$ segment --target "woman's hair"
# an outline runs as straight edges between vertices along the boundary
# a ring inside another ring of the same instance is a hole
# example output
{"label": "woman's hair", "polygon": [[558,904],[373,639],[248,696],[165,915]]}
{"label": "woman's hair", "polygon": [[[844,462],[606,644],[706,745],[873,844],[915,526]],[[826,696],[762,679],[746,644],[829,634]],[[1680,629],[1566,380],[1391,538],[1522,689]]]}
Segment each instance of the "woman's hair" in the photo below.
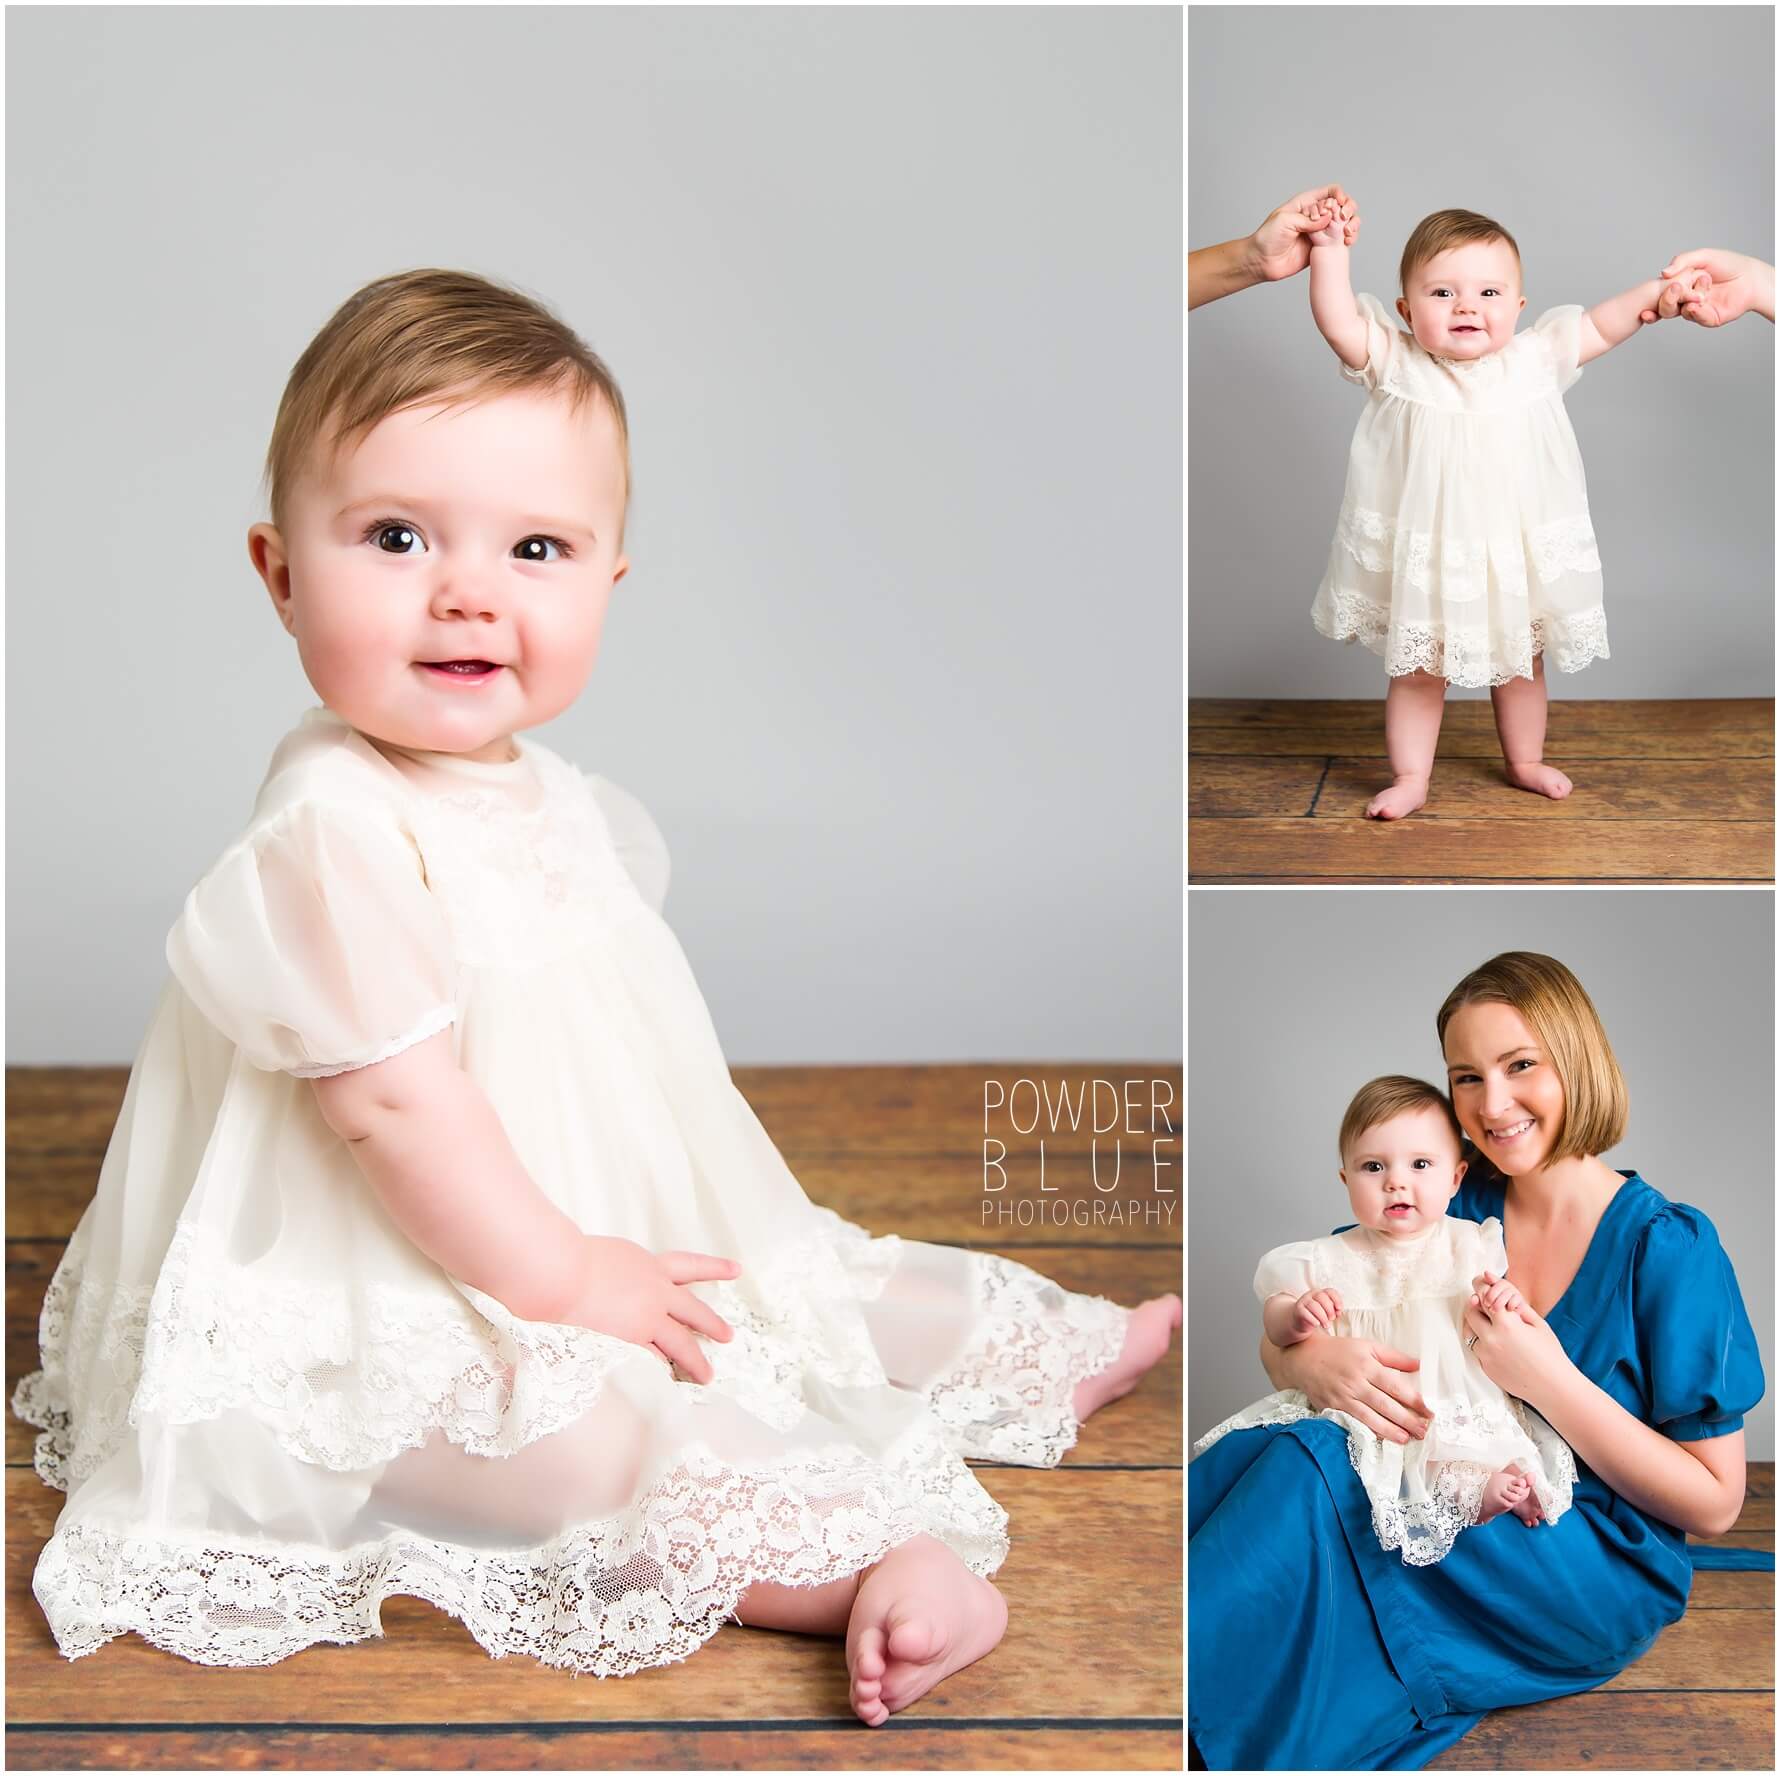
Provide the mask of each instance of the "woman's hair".
{"label": "woman's hair", "polygon": [[1448,1096],[1432,1083],[1408,1076],[1394,1075],[1372,1079],[1360,1088],[1348,1106],[1339,1130],[1338,1147],[1344,1165],[1351,1144],[1365,1131],[1402,1114],[1425,1107],[1436,1108],[1444,1115],[1463,1157],[1468,1144]]}
{"label": "woman's hair", "polygon": [[1463,1006],[1481,1001],[1508,1004],[1525,1021],[1547,1053],[1563,1087],[1565,1099],[1562,1123],[1547,1162],[1595,1155],[1616,1145],[1624,1136],[1629,1108],[1626,1085],[1595,1007],[1574,974],[1558,960],[1533,952],[1504,952],[1471,971],[1448,994],[1437,1015],[1437,1031],[1443,1047],[1449,1020]]}
{"label": "woman's hair", "polygon": [[317,448],[331,461],[393,412],[449,397],[453,408],[490,396],[526,391],[564,392],[577,413],[588,400],[603,397],[617,421],[627,508],[631,487],[627,415],[622,395],[609,369],[576,333],[535,299],[468,272],[427,268],[393,274],[365,285],[340,306],[299,357],[288,379],[273,427],[265,468],[273,523],[282,530],[291,486]]}
{"label": "woman's hair", "polygon": [[1519,263],[1518,247],[1512,236],[1500,224],[1478,213],[1460,209],[1436,211],[1417,223],[1406,244],[1400,263],[1400,293],[1407,298],[1409,282],[1417,267],[1444,252],[1468,243],[1501,240],[1507,243]]}

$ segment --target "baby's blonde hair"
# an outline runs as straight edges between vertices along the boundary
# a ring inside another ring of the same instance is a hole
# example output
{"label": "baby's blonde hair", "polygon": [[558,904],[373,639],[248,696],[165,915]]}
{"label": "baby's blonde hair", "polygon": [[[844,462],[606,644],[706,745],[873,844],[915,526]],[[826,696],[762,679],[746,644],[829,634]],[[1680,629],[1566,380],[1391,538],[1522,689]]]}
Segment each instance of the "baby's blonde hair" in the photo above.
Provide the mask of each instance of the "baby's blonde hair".
{"label": "baby's blonde hair", "polygon": [[1395,1075],[1374,1078],[1357,1091],[1343,1118],[1338,1135],[1338,1149],[1345,1166],[1350,1146],[1367,1130],[1415,1109],[1434,1108],[1443,1113],[1462,1157],[1468,1144],[1448,1096],[1433,1084],[1410,1076]]}
{"label": "baby's blonde hair", "polygon": [[566,392],[576,413],[591,399],[603,398],[617,421],[627,509],[632,485],[626,408],[618,384],[606,365],[571,328],[529,295],[472,273],[424,267],[394,274],[365,285],[340,306],[299,357],[288,379],[273,427],[265,468],[273,524],[283,531],[290,489],[315,449],[330,463],[391,413],[449,397],[453,408],[502,393]]}
{"label": "baby's blonde hair", "polygon": [[1518,265],[1520,258],[1517,245],[1506,229],[1486,216],[1462,208],[1433,212],[1418,223],[1407,241],[1400,263],[1400,293],[1407,298],[1410,279],[1418,267],[1442,253],[1465,244],[1498,240],[1504,241],[1514,254]]}
{"label": "baby's blonde hair", "polygon": [[1572,1157],[1592,1157],[1617,1144],[1624,1136],[1629,1110],[1627,1087],[1595,1007],[1575,975],[1563,963],[1537,952],[1504,952],[1471,971],[1450,992],[1437,1014],[1437,1032],[1442,1044],[1451,1018],[1464,1005],[1481,1002],[1505,1003],[1523,1018],[1547,1053],[1564,1091],[1563,1121],[1546,1163]]}

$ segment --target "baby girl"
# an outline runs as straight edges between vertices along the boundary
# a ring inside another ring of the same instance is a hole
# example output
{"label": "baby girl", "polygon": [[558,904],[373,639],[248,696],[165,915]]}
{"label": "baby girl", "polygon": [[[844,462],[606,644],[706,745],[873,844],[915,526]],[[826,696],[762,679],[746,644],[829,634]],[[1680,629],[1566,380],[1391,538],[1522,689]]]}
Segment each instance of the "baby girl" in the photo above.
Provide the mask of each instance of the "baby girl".
{"label": "baby girl", "polygon": [[1396,820],[1420,808],[1427,798],[1447,685],[1489,686],[1507,779],[1515,787],[1561,799],[1571,780],[1543,760],[1547,706],[1544,660],[1569,673],[1608,655],[1601,572],[1579,451],[1561,399],[1586,364],[1638,332],[1665,293],[1693,296],[1700,274],[1647,281],[1586,311],[1574,305],[1548,309],[1525,334],[1514,330],[1525,299],[1519,250],[1505,227],[1470,210],[1440,210],[1417,223],[1402,253],[1397,312],[1410,330],[1399,329],[1375,296],[1353,294],[1343,218],[1325,198],[1304,206],[1328,225],[1311,237],[1310,300],[1315,323],[1343,364],[1342,375],[1372,395],[1354,434],[1337,530],[1311,615],[1319,632],[1381,654],[1390,678],[1385,711],[1386,746],[1393,780],[1367,807],[1370,816]]}
{"label": "baby girl", "polygon": [[[1412,1566],[1444,1559],[1459,1532],[1510,1511],[1531,1527],[1568,1509],[1575,1472],[1571,1451],[1541,1417],[1494,1384],[1462,1343],[1463,1312],[1483,1271],[1503,1280],[1507,1265],[1500,1220],[1474,1222],[1445,1214],[1466,1170],[1461,1131],[1448,1099],[1431,1083],[1390,1075],[1362,1086],[1346,1112],[1339,1135],[1343,1179],[1358,1226],[1335,1236],[1278,1247],[1264,1256],[1254,1278],[1268,1337],[1281,1348],[1321,1333],[1370,1338],[1420,1358],[1419,1381],[1432,1418],[1425,1438],[1399,1446],[1333,1408],[1321,1414],[1347,1429],[1350,1458],[1369,1496],[1378,1541]],[[1287,1389],[1262,1399],[1218,1425],[1194,1445],[1195,1454],[1232,1431],[1313,1417],[1306,1395]],[[1483,1309],[1535,1318],[1514,1285],[1499,1279],[1477,1291]]]}
{"label": "baby girl", "polygon": [[460,1619],[482,1648],[604,1678],[685,1660],[727,1622],[843,1637],[852,1712],[874,1728],[997,1645],[1009,1611],[991,1576],[1008,1554],[1007,1515],[964,1458],[1054,1467],[1091,1414],[1136,1387],[1180,1324],[1176,1294],[1128,1308],[989,1253],[871,1232],[810,1200],[736,1087],[684,952],[664,918],[666,843],[640,801],[532,735],[578,700],[593,669],[612,592],[628,571],[629,419],[612,371],[571,328],[525,293],[464,272],[422,267],[365,285],[326,322],[292,369],[268,451],[271,520],[251,527],[248,553],[318,700],[277,743],[249,818],[191,892],[166,944],[169,970],[89,1206],[49,1286],[41,1321],[43,1367],[20,1381],[14,1410],[39,1429],[37,1471],[68,1495],[32,1583],[61,1652],[81,1658],[125,1631],[202,1664],[244,1667],[380,1635],[383,1599],[416,1594]]}

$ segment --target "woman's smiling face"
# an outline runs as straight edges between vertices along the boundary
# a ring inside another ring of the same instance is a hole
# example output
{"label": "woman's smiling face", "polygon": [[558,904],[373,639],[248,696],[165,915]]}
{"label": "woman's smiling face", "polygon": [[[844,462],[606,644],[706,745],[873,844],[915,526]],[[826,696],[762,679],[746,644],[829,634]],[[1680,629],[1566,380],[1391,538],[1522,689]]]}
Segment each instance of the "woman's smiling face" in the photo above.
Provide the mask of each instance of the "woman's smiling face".
{"label": "woman's smiling face", "polygon": [[1521,1015],[1505,1003],[1484,1001],[1461,1006],[1448,1021],[1444,1043],[1451,1097],[1462,1127],[1479,1150],[1504,1174],[1517,1177],[1538,1170],[1553,1149],[1564,1121],[1565,1092],[1548,1052]]}

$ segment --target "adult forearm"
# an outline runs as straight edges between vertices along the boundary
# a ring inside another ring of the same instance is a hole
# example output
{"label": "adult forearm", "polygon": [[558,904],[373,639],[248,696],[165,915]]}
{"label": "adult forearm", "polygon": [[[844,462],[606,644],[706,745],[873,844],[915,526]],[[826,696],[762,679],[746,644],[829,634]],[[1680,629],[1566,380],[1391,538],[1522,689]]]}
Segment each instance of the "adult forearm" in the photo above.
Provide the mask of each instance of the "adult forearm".
{"label": "adult forearm", "polygon": [[1188,269],[1188,310],[1261,282],[1262,274],[1254,254],[1252,237],[1244,237],[1210,247],[1190,251]]}
{"label": "adult forearm", "polygon": [[573,1295],[585,1254],[585,1239],[576,1223],[548,1199],[522,1165],[491,1102],[472,1078],[459,1074],[449,1090],[406,1105],[381,1108],[366,1116],[366,1132],[347,1143],[361,1170],[391,1219],[420,1250],[453,1276],[495,1298],[521,1318],[551,1321]]}
{"label": "adult forearm", "polygon": [[1725,1487],[1705,1465],[1671,1439],[1646,1425],[1573,1368],[1532,1403],[1585,1463],[1616,1493],[1637,1508],[1695,1535],[1719,1533],[1726,1504]]}
{"label": "adult forearm", "polygon": [[1661,279],[1651,279],[1644,282],[1623,293],[1598,304],[1588,311],[1588,317],[1606,346],[1610,348],[1624,341],[1641,328],[1641,312],[1655,309],[1664,286]]}

